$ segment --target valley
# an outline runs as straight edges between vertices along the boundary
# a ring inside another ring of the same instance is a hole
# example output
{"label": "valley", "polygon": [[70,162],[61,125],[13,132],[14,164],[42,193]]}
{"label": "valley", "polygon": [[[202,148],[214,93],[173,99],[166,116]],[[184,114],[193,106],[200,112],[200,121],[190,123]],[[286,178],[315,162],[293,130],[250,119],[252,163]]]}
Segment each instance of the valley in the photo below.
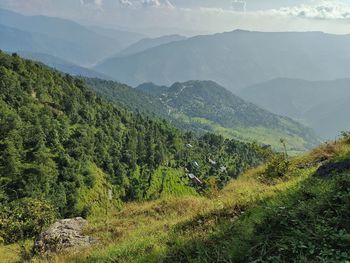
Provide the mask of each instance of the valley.
{"label": "valley", "polygon": [[349,124],[343,121],[345,116],[349,112],[350,86],[350,79],[343,79],[324,81],[309,81],[297,79],[276,79],[243,89],[237,93],[244,98],[274,113],[290,117],[303,123],[314,129],[320,138],[324,140],[329,140],[333,139],[338,135],[340,131],[345,131],[350,128]]}

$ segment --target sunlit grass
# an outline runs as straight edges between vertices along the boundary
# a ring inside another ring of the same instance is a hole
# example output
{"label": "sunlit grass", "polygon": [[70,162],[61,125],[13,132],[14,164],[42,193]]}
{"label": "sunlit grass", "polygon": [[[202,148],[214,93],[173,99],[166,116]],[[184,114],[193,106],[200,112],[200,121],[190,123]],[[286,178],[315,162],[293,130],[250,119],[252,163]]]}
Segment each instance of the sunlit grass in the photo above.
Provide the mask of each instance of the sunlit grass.
{"label": "sunlit grass", "polygon": [[[247,244],[241,241],[252,237],[256,225],[260,223],[268,212],[267,208],[283,206],[284,202],[288,201],[288,195],[294,192],[309,179],[319,166],[321,161],[325,159],[337,159],[350,155],[350,145],[342,142],[322,145],[308,154],[293,157],[290,161],[290,171],[282,178],[276,180],[272,183],[267,183],[260,179],[266,169],[264,165],[248,171],[240,176],[237,180],[233,180],[222,190],[214,196],[182,195],[168,195],[154,201],[134,202],[126,204],[119,210],[115,208],[110,210],[107,214],[92,215],[89,219],[89,226],[85,229],[86,234],[98,238],[98,245],[91,248],[54,256],[49,259],[33,259],[33,262],[133,262],[172,262],[179,262],[192,258],[192,255],[185,253],[192,253],[194,248],[199,253],[198,258],[207,258],[206,249],[212,249],[210,257],[216,253],[218,258],[230,255],[234,258],[242,257],[241,253],[247,249]],[[15,262],[19,257],[19,248],[15,246],[0,247],[1,254],[5,255],[6,262]],[[326,194],[330,186],[322,182],[317,184],[313,190],[318,195]],[[238,232],[238,236],[230,234],[221,242],[219,237],[225,234],[228,229]],[[210,243],[217,239],[220,246]]]}

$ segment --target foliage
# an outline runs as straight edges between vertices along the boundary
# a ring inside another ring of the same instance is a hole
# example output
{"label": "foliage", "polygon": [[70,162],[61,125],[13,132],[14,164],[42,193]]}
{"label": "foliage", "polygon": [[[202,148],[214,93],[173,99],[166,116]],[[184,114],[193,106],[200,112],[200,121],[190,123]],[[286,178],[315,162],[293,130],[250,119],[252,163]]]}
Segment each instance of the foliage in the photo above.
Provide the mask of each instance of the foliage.
{"label": "foliage", "polygon": [[292,192],[284,198],[283,206],[271,206],[262,222],[256,228],[254,233],[255,239],[252,243],[252,249],[249,254],[250,260],[256,262],[285,262],[291,259],[295,262],[345,262],[350,259],[349,249],[350,247],[350,228],[348,223],[350,219],[349,207],[350,193],[350,178],[348,174],[334,176],[331,181],[327,181],[313,178],[304,183],[298,190]]}
{"label": "foliage", "polygon": [[[205,182],[209,176],[217,177],[218,186],[222,188],[230,179],[236,177],[250,167],[258,165],[265,160],[269,152],[252,143],[245,143],[210,134],[206,134],[199,138],[190,133],[184,134],[165,121],[152,119],[148,116],[130,112],[119,106],[113,105],[97,95],[86,86],[82,80],[52,70],[41,64],[21,59],[16,53],[11,56],[0,52],[0,200],[2,204],[25,198],[44,200],[51,204],[58,212],[58,217],[86,216],[99,214],[98,207],[106,203],[107,188],[113,190],[113,203],[117,206],[122,201],[146,200],[169,194],[190,193],[196,194],[197,189],[192,187],[188,181],[180,179],[186,176],[185,167],[194,173],[192,164],[195,160],[200,166],[196,171],[198,177]],[[155,186],[160,170],[165,179],[157,190]],[[217,167],[208,163],[208,157],[217,160]],[[220,171],[219,165],[226,165],[228,171]]]}
{"label": "foliage", "polygon": [[287,175],[288,171],[289,171],[290,163],[288,159],[285,155],[286,154],[276,154],[272,156],[268,163],[267,161],[266,168],[260,177],[261,178],[267,182],[272,182],[276,179],[279,179]]}
{"label": "foliage", "polygon": [[25,239],[30,238],[37,235],[47,226],[55,220],[57,214],[54,208],[46,201],[29,198],[25,198],[13,201],[8,204],[4,205],[0,209],[0,238],[2,238],[5,243],[10,243]]}
{"label": "foliage", "polygon": [[[294,174],[272,184],[260,180],[259,175],[265,170],[264,166],[249,170],[225,186],[216,197],[192,196],[165,197],[160,199],[144,202],[132,202],[127,204],[119,211],[110,211],[107,226],[104,216],[91,218],[88,234],[100,239],[100,244],[96,247],[75,253],[55,256],[53,262],[204,262],[346,262],[350,261],[349,224],[350,177],[348,170],[339,170],[326,177],[320,177],[315,173],[323,162],[319,155],[324,153],[324,145],[309,154],[290,159],[290,169]],[[332,144],[332,157],[324,165],[336,164],[350,154],[349,145],[344,141]],[[4,254],[9,258],[10,248],[4,249]],[[34,258],[33,262],[46,262]]]}
{"label": "foliage", "polygon": [[141,112],[149,115],[168,120],[177,127],[183,130],[189,130],[199,134],[203,134],[207,132],[214,132],[222,135],[228,138],[233,138],[245,141],[257,141],[261,143],[270,144],[275,148],[280,149],[279,138],[284,137],[289,150],[305,151],[318,143],[315,136],[309,129],[290,119],[275,115],[241,99],[228,91],[214,82],[208,81],[190,81],[183,83],[175,83],[171,87],[159,86],[152,83],[145,83],[136,88],[131,88],[126,85],[111,81],[85,78],[84,81],[94,90],[118,105],[121,104],[135,112]]}
{"label": "foliage", "polygon": [[217,197],[219,193],[219,190],[217,186],[216,178],[214,177],[210,177],[208,180],[208,186],[207,195],[212,198]]}
{"label": "foliage", "polygon": [[348,143],[350,143],[350,132],[348,131],[343,131],[342,133],[341,131],[341,136],[343,140],[344,140]]}

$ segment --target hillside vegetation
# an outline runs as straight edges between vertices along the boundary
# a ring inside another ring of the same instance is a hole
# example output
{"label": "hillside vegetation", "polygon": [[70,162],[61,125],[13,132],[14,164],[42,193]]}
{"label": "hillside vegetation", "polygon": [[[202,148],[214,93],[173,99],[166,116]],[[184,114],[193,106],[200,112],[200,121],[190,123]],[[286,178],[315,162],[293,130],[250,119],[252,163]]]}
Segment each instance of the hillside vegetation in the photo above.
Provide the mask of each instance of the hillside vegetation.
{"label": "hillside vegetation", "polygon": [[300,151],[304,151],[318,144],[316,136],[310,129],[296,122],[289,118],[276,115],[269,112],[253,104],[243,100],[216,83],[211,81],[190,81],[183,83],[175,83],[170,87],[162,86],[158,86],[152,83],[146,83],[141,85],[134,89],[116,82],[93,79],[83,79],[87,84],[98,93],[104,96],[114,102],[124,105],[133,111],[146,113],[156,117],[169,120],[177,127],[183,130],[189,130],[201,134],[208,132],[214,132],[228,138],[238,139],[242,141],[255,141],[273,146],[274,149],[282,150],[280,142],[280,138],[284,138],[286,142],[288,150]]}
{"label": "hillside vegetation", "polygon": [[[131,113],[121,107],[117,107],[99,97],[80,80],[60,73],[40,64],[28,60],[24,60],[15,54],[10,56],[0,51],[0,203],[0,241],[10,243],[35,236],[46,225],[56,218],[99,214],[107,199],[107,193],[110,189],[113,195],[112,206],[117,207],[124,202],[139,200],[150,200],[169,195],[203,194],[211,187],[221,188],[232,178],[236,177],[248,168],[260,164],[271,154],[270,150],[263,149],[256,145],[227,139],[211,134],[206,134],[199,138],[190,133],[183,134],[164,121],[155,121],[136,113]],[[189,173],[195,174],[200,181],[200,185],[193,183],[188,176]]]}
{"label": "hillside vegetation", "polygon": [[[138,202],[126,204],[121,210],[110,210],[108,215],[89,218],[90,224],[85,233],[99,238],[99,244],[95,247],[66,254],[53,256],[50,260],[35,258],[33,262],[200,262],[348,262],[350,258],[350,229],[348,223],[350,219],[350,136],[346,134],[341,141],[325,144],[303,156],[287,159],[282,156],[276,157],[263,166],[250,170],[231,182],[222,190],[213,190],[205,196],[190,195],[174,197],[166,197],[150,202]],[[0,248],[8,258],[16,258],[15,247],[10,246]]]}

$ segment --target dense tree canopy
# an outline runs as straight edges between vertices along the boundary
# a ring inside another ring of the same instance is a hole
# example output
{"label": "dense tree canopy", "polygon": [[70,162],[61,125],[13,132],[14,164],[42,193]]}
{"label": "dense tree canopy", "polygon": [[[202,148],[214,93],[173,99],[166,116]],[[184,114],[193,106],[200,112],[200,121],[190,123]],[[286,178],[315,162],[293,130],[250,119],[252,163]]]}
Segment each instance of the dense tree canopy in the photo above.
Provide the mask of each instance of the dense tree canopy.
{"label": "dense tree canopy", "polygon": [[[203,190],[209,177],[214,177],[218,185],[222,186],[231,178],[238,176],[242,171],[263,161],[268,152],[253,144],[248,144],[209,134],[199,138],[190,133],[183,134],[164,121],[154,120],[136,113],[131,113],[106,101],[87,88],[82,80],[52,70],[40,64],[22,59],[15,54],[11,56],[1,52],[0,58],[0,201],[4,204],[24,198],[32,198],[49,202],[62,217],[66,216],[81,215],[84,211],[76,205],[81,187],[93,187],[96,181],[89,168],[92,164],[103,172],[106,182],[112,186],[115,193],[114,198],[123,201],[144,199],[148,198],[147,193],[157,170],[161,168],[183,170],[183,177],[188,173],[195,173],[204,183],[198,191]],[[190,180],[183,180],[182,183],[192,187]]]}

